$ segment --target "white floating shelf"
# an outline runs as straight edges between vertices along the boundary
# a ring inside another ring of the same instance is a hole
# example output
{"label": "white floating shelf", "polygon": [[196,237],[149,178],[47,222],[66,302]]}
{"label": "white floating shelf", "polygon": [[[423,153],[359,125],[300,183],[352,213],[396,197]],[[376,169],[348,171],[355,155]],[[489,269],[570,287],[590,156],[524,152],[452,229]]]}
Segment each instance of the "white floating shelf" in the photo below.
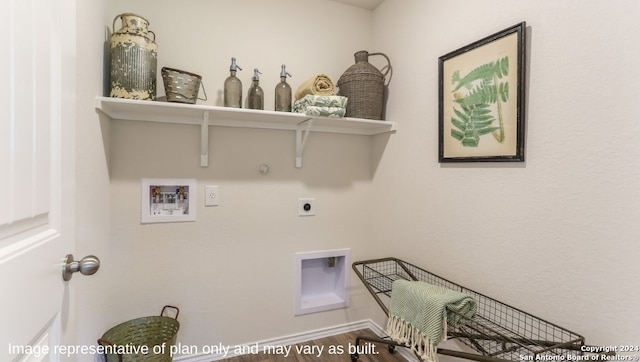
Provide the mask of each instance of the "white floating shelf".
{"label": "white floating shelf", "polygon": [[195,125],[201,125],[201,166],[206,167],[208,163],[208,126],[214,126],[290,130],[296,131],[296,167],[301,167],[302,155],[309,131],[364,135],[373,135],[396,131],[397,122],[348,118],[316,117],[298,113],[243,109],[204,105],[135,100],[105,97],[96,97],[96,109],[100,111],[112,119],[123,120],[160,122]]}

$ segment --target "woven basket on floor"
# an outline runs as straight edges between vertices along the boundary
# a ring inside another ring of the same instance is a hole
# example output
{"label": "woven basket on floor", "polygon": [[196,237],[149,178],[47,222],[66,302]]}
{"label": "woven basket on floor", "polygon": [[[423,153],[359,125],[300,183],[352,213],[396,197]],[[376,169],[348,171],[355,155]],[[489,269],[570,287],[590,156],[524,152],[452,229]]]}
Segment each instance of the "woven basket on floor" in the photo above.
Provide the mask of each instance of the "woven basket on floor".
{"label": "woven basket on floor", "polygon": [[[126,346],[128,345],[135,346],[138,351],[140,346],[148,346],[148,354],[142,354],[131,353],[123,354],[105,354],[106,360],[108,362],[171,362],[170,348],[175,344],[178,330],[180,325],[177,319],[179,312],[178,307],[166,306],[162,309],[160,316],[154,316],[139,318],[122,323],[108,330],[97,342],[103,346]],[[175,318],[165,317],[163,315],[166,308],[171,308],[176,310]],[[156,351],[161,353],[154,353],[154,346],[160,346],[155,348]]]}
{"label": "woven basket on floor", "polygon": [[[348,102],[345,116],[350,117],[379,120],[384,119],[384,108],[386,97],[386,86],[390,80],[391,65],[388,57],[382,53],[369,53],[366,51],[359,51],[354,54],[356,63],[347,69],[339,79],[337,84],[339,88],[338,94],[348,98]],[[388,65],[383,68],[384,73],[368,62],[368,56],[380,55],[386,58]]]}

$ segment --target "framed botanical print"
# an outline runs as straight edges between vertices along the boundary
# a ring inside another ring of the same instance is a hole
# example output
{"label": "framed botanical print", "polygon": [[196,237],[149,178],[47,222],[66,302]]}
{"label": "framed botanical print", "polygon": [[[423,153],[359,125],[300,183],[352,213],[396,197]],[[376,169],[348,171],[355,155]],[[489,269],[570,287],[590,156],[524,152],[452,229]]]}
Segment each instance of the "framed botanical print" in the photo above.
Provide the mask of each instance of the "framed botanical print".
{"label": "framed botanical print", "polygon": [[524,162],[525,127],[524,129],[526,46],[526,23],[522,22],[516,25],[439,57],[439,162],[501,162],[505,161]]}

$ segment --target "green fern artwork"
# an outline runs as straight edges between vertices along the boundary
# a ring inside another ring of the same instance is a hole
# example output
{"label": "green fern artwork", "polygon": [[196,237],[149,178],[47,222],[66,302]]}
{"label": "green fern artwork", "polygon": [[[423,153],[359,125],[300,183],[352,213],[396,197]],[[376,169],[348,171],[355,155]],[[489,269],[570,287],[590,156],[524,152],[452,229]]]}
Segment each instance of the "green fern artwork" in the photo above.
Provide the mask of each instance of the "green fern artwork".
{"label": "green fern artwork", "polygon": [[453,96],[454,100],[453,109],[451,136],[460,142],[464,147],[478,147],[482,136],[492,134],[496,142],[503,143],[505,139],[505,133],[501,106],[509,100],[509,83],[502,80],[509,74],[509,58],[506,56],[495,61],[484,64],[474,69],[463,77],[459,76],[461,71],[457,70],[452,74]]}

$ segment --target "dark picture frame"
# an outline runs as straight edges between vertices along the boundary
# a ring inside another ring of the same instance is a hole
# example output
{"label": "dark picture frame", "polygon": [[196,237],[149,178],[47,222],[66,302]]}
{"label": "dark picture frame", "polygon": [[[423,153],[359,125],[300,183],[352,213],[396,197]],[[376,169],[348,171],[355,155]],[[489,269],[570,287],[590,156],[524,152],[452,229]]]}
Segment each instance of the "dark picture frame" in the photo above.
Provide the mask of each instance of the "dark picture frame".
{"label": "dark picture frame", "polygon": [[439,57],[439,162],[523,162],[525,158],[525,80],[526,58],[526,23],[522,22],[506,29]]}

